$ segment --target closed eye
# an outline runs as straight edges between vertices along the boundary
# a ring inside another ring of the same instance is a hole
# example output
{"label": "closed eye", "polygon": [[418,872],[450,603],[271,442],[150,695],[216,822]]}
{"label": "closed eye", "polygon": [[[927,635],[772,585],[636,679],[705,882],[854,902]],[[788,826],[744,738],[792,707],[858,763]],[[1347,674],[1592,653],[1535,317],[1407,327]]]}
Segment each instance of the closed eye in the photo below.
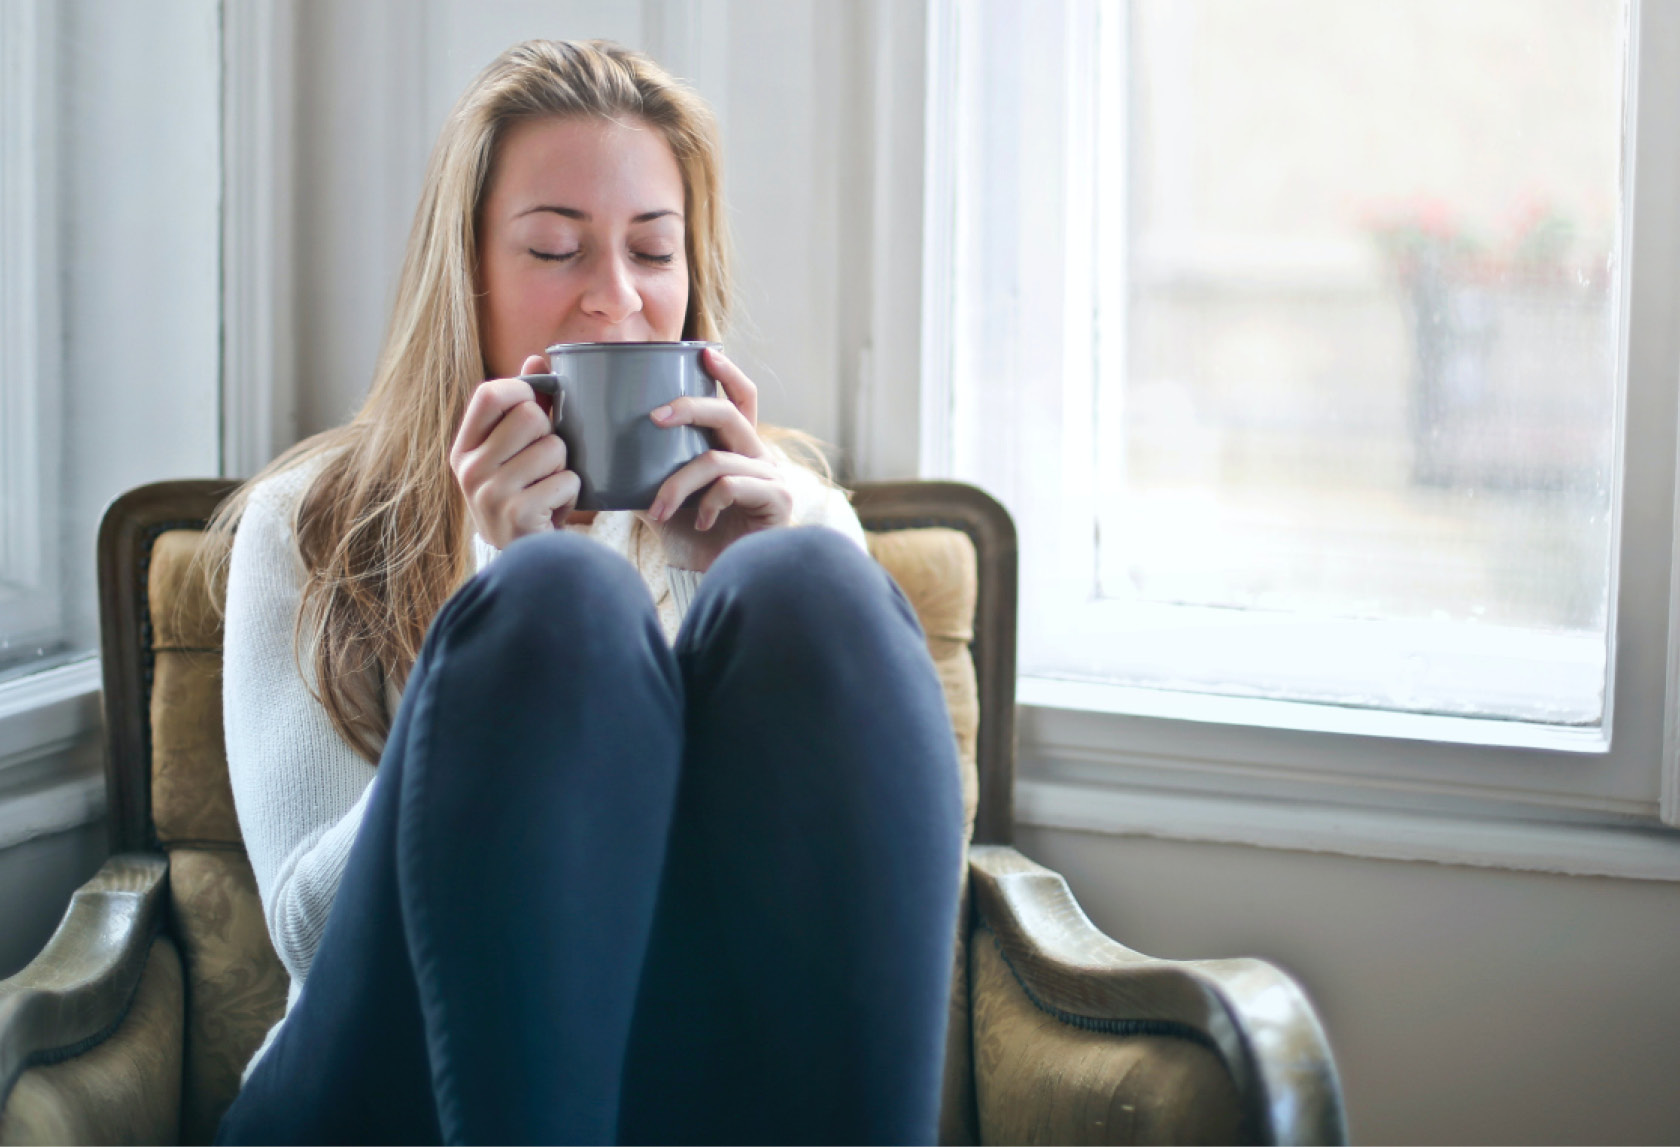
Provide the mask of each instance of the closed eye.
{"label": "closed eye", "polygon": [[660,255],[643,253],[638,255],[638,258],[650,263],[665,265],[672,263],[674,259],[674,253]]}
{"label": "closed eye", "polygon": [[555,262],[564,261],[573,257],[579,252],[575,251],[557,253],[540,251],[534,248],[530,248],[528,253],[541,260]]}

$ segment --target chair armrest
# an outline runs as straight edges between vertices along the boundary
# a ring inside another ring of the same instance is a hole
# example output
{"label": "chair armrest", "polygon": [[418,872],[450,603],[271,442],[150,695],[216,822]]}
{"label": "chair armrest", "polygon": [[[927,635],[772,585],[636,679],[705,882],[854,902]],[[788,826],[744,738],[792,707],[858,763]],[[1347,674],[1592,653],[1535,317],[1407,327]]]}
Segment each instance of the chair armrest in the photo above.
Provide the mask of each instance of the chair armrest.
{"label": "chair armrest", "polygon": [[71,1057],[100,1042],[120,1024],[140,983],[152,939],[161,919],[168,860],[157,854],[131,853],[110,857],[95,875],[74,893],[61,923],[41,953],[21,971],[0,983],[0,1108],[25,1067]]}
{"label": "chair armrest", "polygon": [[1006,846],[975,846],[969,855],[976,912],[996,936],[1001,952],[1029,997],[1041,1009],[1077,1027],[1120,1032],[1181,1032],[1209,1044],[1219,1053],[1243,1101],[1246,1138],[1263,1143],[1344,1143],[1347,1133],[1340,1086],[1330,1048],[1314,1009],[1299,986],[1276,966],[1254,959],[1175,961],[1142,956],[1101,933],[1079,907],[1062,877]]}

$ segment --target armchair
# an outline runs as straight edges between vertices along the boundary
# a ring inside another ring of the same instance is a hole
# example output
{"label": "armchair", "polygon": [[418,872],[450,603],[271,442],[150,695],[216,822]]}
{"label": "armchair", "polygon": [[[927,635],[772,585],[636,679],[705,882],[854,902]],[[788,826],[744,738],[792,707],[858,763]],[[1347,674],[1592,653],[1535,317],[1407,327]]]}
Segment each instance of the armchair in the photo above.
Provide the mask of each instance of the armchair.
{"label": "armchair", "polygon": [[[1082,913],[1061,878],[1010,848],[1014,757],[1015,534],[1003,507],[971,486],[913,482],[863,486],[855,500],[875,555],[904,588],[923,623],[956,729],[971,838],[968,888],[957,937],[940,1134],[942,1142],[1342,1142],[1346,1129],[1335,1067],[1318,1019],[1300,988],[1278,969],[1257,960],[1169,961],[1142,956],[1101,934]],[[104,516],[98,545],[112,858],[75,894],[57,932],[34,962],[0,986],[0,1143],[207,1142],[235,1092],[243,1065],[284,1006],[287,978],[271,948],[233,808],[220,720],[220,623],[193,559],[206,518],[233,486],[225,481],[183,481],[144,486],[117,499]]]}

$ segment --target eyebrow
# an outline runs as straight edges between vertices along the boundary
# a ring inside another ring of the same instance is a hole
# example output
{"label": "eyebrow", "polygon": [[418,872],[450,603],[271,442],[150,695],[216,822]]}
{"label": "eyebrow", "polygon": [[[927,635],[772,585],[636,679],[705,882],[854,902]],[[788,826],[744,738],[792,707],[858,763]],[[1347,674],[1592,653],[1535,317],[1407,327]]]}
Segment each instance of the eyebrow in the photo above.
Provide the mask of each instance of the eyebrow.
{"label": "eyebrow", "polygon": [[[537,205],[518,213],[514,218],[518,218],[534,213],[545,212],[580,221],[587,222],[591,220],[590,214],[579,209],[565,206],[545,205]],[[681,213],[671,209],[659,209],[640,214],[630,219],[633,224],[645,223],[667,216],[675,217],[681,220]]]}

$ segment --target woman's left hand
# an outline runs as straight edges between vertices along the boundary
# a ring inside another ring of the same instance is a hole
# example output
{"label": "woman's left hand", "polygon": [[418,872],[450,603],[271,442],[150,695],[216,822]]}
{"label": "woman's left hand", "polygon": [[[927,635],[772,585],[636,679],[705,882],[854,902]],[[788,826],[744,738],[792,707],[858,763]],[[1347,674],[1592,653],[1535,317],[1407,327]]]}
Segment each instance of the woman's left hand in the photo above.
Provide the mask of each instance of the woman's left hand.
{"label": "woman's left hand", "polygon": [[[706,371],[719,383],[719,398],[683,397],[651,413],[652,420],[662,427],[690,425],[711,429],[716,447],[689,462],[664,482],[647,516],[659,526],[671,566],[704,571],[729,544],[748,533],[791,524],[794,497],[785,476],[757,432],[757,388],[745,374],[716,348],[706,348],[701,358]],[[692,507],[683,504],[702,488],[706,491]]]}

